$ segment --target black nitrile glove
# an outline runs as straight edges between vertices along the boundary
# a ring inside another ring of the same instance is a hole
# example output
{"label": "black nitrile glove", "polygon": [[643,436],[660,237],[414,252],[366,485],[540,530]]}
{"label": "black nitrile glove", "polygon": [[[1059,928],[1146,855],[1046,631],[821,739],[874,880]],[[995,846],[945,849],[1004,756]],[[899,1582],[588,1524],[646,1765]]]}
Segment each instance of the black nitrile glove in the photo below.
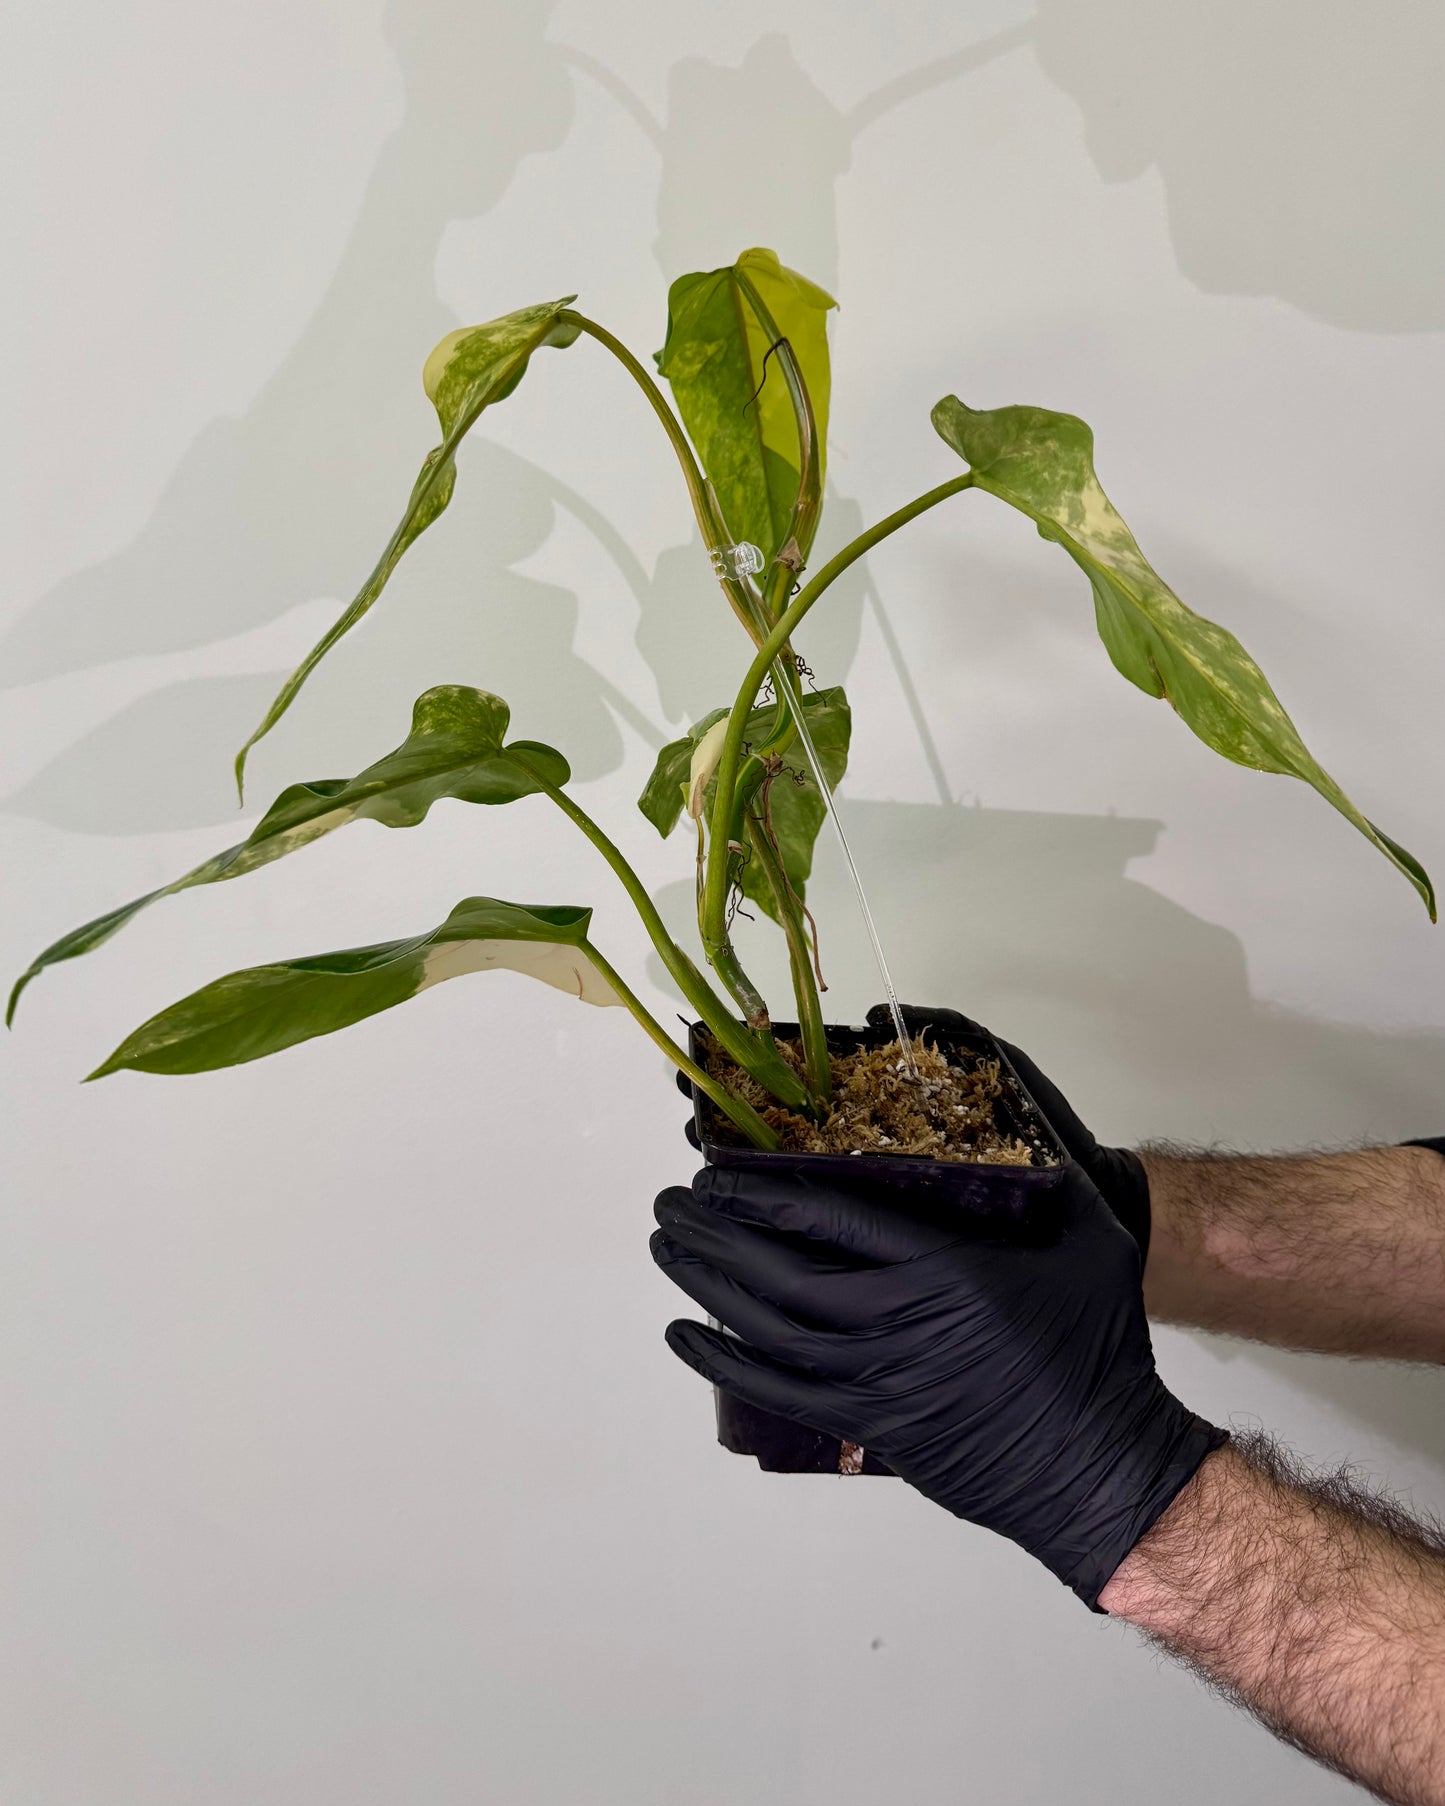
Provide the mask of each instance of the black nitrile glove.
{"label": "black nitrile glove", "polygon": [[[1023,1050],[996,1036],[1022,1082],[1072,1158],[1081,1167],[1138,1245],[1141,1269],[1147,1257],[1151,1223],[1149,1186],[1143,1164],[1132,1150],[1100,1145],[1052,1082]],[[901,1010],[910,1036],[922,1031],[929,1023],[964,1032],[991,1032],[958,1011],[903,1005]]]}
{"label": "black nitrile glove", "polygon": [[763,1409],[860,1444],[935,1502],[1020,1544],[1092,1607],[1114,1571],[1225,1435],[1178,1403],[1157,1376],[1143,1307],[1137,1248],[1078,1167],[1070,1166],[1058,1188],[1058,1234],[1047,1244],[986,1236],[945,1208],[877,1188],[856,1192],[797,1178],[710,1167],[657,1199],[653,1257],[675,1283],[734,1335],[685,1320],[666,1330],[673,1351],[716,1385]]}

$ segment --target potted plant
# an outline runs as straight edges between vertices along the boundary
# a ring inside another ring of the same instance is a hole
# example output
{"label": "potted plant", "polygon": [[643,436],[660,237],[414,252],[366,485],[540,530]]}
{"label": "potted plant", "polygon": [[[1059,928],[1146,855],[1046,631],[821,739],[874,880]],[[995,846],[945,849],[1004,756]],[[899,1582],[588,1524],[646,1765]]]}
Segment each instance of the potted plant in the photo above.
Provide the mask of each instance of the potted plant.
{"label": "potted plant", "polygon": [[[1260,669],[1230,632],[1193,613],[1154,572],[1096,479],[1091,431],[1079,418],[1025,405],[977,411],[950,394],[932,409],[933,426],[960,466],[936,487],[896,508],[814,570],[808,562],[822,510],[830,381],[826,322],[833,300],[766,250],[750,249],[727,267],[674,281],[660,369],[677,411],[634,353],[564,297],[446,336],[425,361],[422,383],[439,416],[442,440],[424,459],[399,524],[356,597],[287,681],[235,762],[239,788],[248,750],[281,719],[320,660],[375,604],[406,549],[447,509],[459,447],[486,409],[514,393],[536,353],[593,341],[623,364],[669,440],[722,592],[748,642],[717,709],[661,751],[638,806],[664,837],[685,820],[696,873],[700,965],[669,931],[621,848],[570,794],[563,751],[509,734],[511,709],[498,695],[461,685],[435,686],[418,699],[406,739],[355,776],[292,784],[245,838],[169,884],[72,931],[41,952],[13,988],[7,1022],[24,987],[44,968],[92,951],[159,897],[244,875],[360,818],[414,827],[441,797],[494,807],[541,795],[588,837],[629,895],[667,972],[695,1018],[688,1047],[677,1045],[591,939],[589,908],[469,897],[413,938],[286,960],[227,974],[145,1021],[93,1071],[195,1072],[253,1060],[391,1008],[441,981],[494,967],[526,972],[594,1004],[623,1006],[680,1071],[697,1099],[696,1133],[708,1159],[843,1171],[860,1182],[934,1185],[973,1209],[1022,1215],[1058,1174],[1065,1154],[992,1038],[930,1027],[923,1011],[907,1033],[895,1003],[858,1030],[824,1021],[816,929],[805,899],[815,840],[846,764],[852,720],[842,687],[810,688],[797,637],[837,577],[878,542],[948,500],[978,491],[1026,514],[1089,578],[1099,633],[1119,673],[1175,710],[1204,743],[1234,762],[1303,779],[1353,824],[1414,885],[1434,920],[1434,890],[1419,862],[1363,816],[1310,754]],[[785,934],[797,1020],[776,1024],[734,945],[734,915],[740,900],[754,902]],[[836,1443],[819,1458],[785,1454],[771,1465],[838,1465]]]}

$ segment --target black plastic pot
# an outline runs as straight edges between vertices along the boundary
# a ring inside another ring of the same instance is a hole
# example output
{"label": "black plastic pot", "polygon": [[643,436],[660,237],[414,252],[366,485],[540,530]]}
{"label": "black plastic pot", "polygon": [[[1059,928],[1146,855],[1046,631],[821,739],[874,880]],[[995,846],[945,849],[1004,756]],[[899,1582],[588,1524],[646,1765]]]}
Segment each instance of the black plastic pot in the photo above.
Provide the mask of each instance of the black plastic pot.
{"label": "black plastic pot", "polygon": [[[831,1155],[764,1151],[751,1146],[705,1096],[694,1092],[694,1130],[708,1164],[810,1177],[866,1191],[925,1193],[933,1205],[962,1212],[984,1233],[1036,1233],[1047,1228],[1050,1194],[1063,1176],[1068,1155],[993,1036],[930,1022],[929,1010],[910,1006],[906,1013],[911,1036],[924,1034],[956,1065],[967,1067],[986,1060],[999,1062],[1004,1094],[994,1102],[997,1128],[1032,1145],[1035,1157],[1031,1166],[1008,1166],[879,1154]],[[855,1446],[716,1392],[718,1441],[731,1452],[752,1456],[766,1472],[890,1474],[888,1467]],[[829,1050],[842,1054],[891,1042],[896,1033],[886,1004],[870,1009],[865,1026],[827,1028]],[[691,1056],[704,1065],[706,1028],[695,1022],[689,1034]],[[797,1024],[774,1023],[774,1033],[784,1039],[797,1036]]]}

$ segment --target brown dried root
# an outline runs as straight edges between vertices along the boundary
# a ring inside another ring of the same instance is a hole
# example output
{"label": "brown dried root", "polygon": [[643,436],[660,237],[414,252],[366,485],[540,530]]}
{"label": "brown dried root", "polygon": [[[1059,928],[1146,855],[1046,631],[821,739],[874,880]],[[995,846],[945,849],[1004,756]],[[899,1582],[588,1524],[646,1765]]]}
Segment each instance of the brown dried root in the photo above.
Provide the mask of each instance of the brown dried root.
{"label": "brown dried root", "polygon": [[[940,1050],[918,1039],[913,1048],[922,1083],[908,1078],[898,1042],[830,1058],[834,1097],[831,1112],[823,1122],[814,1122],[788,1111],[712,1043],[705,1048],[708,1072],[750,1103],[779,1134],[784,1150],[820,1154],[878,1153],[921,1156],[937,1160],[1026,1166],[1034,1162],[1030,1146],[995,1127],[993,1101],[1003,1092],[998,1062],[979,1062],[968,1069],[952,1066]],[[801,1073],[805,1066],[800,1042],[779,1039],[779,1052]],[[718,1142],[736,1143],[741,1139],[724,1119],[714,1126]]]}

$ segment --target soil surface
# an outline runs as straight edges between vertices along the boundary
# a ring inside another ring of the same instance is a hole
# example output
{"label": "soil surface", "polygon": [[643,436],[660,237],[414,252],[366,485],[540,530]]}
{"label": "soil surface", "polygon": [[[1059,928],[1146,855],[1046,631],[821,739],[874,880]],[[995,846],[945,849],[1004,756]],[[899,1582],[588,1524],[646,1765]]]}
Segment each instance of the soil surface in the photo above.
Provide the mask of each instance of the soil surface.
{"label": "soil surface", "polygon": [[[785,1150],[819,1154],[871,1153],[925,1156],[934,1160],[1026,1166],[1036,1163],[1034,1148],[995,1126],[993,1103],[1004,1093],[998,1062],[974,1061],[967,1069],[950,1064],[943,1052],[920,1037],[912,1045],[922,1083],[909,1077],[898,1042],[830,1058],[834,1108],[823,1122],[813,1122],[786,1109],[710,1042],[705,1045],[708,1073],[747,1100],[779,1135]],[[778,1049],[800,1073],[804,1067],[800,1042],[779,1038]],[[725,1119],[717,1117],[716,1140],[739,1144],[742,1138]]]}

